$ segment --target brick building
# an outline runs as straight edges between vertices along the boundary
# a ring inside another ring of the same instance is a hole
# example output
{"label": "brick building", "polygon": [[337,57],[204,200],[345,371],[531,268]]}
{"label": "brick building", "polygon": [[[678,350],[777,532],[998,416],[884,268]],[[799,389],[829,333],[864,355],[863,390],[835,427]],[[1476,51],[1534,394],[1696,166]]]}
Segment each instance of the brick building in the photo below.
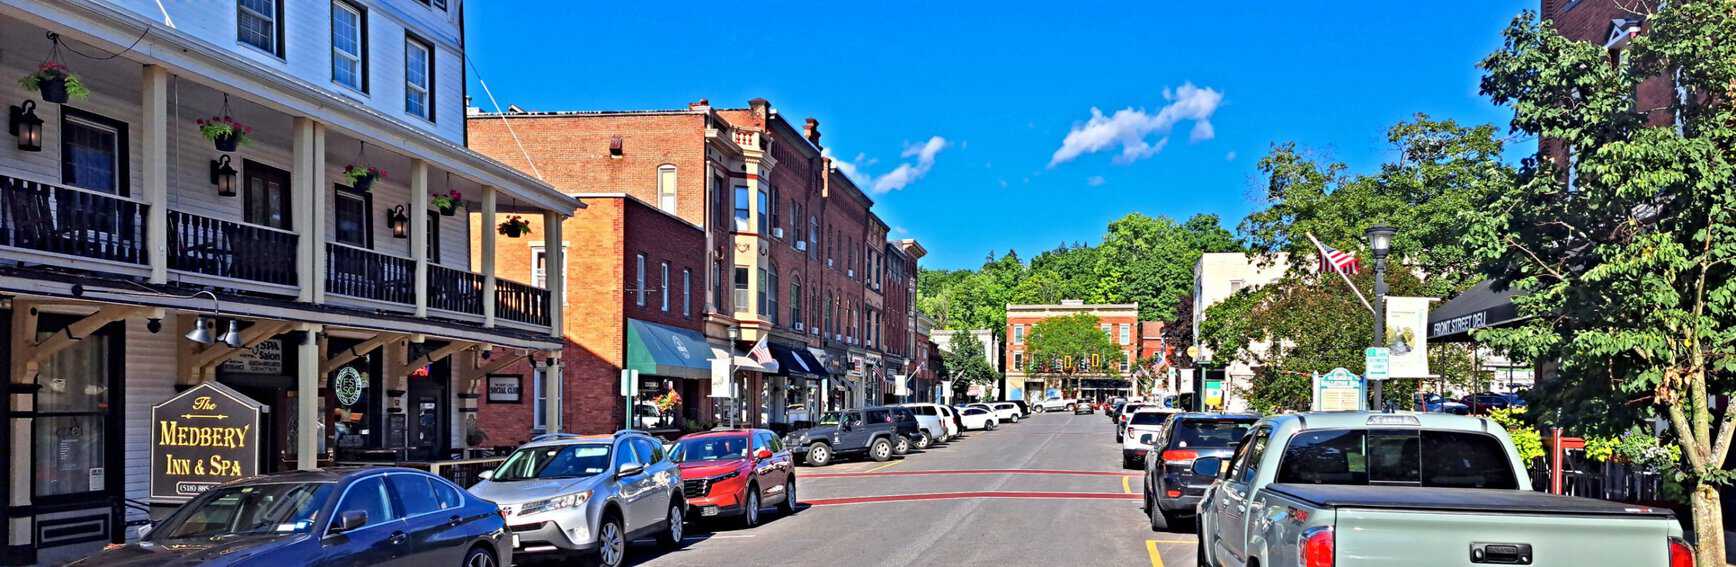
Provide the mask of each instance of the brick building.
{"label": "brick building", "polygon": [[[806,119],[798,129],[764,99],[754,99],[744,108],[714,108],[704,99],[681,109],[621,112],[544,112],[470,113],[470,147],[520,169],[537,173],[569,193],[618,193],[677,218],[697,229],[697,237],[687,244],[698,257],[693,287],[696,297],[694,324],[716,357],[730,360],[734,371],[726,378],[739,403],[720,397],[709,418],[772,425],[803,421],[821,410],[880,403],[895,386],[888,378],[910,372],[909,350],[888,344],[889,330],[909,335],[916,257],[888,255],[887,225],[871,212],[873,201],[823,156],[818,120]],[[599,376],[567,376],[571,389],[605,391],[619,401],[618,380],[595,384]],[[901,309],[889,320],[886,290],[890,262],[898,261]],[[777,364],[762,367],[742,356],[764,337]],[[572,333],[585,326],[620,327],[623,323],[606,317],[573,322]],[[584,419],[585,423],[625,423],[617,408],[614,421]],[[573,251],[572,262],[585,253],[612,254],[613,250]],[[574,224],[591,223],[581,210]],[[713,382],[722,396],[725,382]]]}
{"label": "brick building", "polygon": [[[1008,305],[1006,335],[1009,339],[1006,344],[1006,399],[1036,398],[1036,393],[1058,388],[1066,396],[1098,400],[1131,393],[1131,376],[1139,356],[1139,344],[1135,337],[1138,325],[1138,304],[1087,304],[1079,300],[1063,300],[1059,305]],[[1065,379],[1057,375],[1029,373],[1030,362],[1025,355],[1029,335],[1036,324],[1050,318],[1074,315],[1080,313],[1090,314],[1098,319],[1099,326],[1123,352],[1123,360],[1113,361],[1119,377],[1112,377],[1106,374],[1074,374]]]}

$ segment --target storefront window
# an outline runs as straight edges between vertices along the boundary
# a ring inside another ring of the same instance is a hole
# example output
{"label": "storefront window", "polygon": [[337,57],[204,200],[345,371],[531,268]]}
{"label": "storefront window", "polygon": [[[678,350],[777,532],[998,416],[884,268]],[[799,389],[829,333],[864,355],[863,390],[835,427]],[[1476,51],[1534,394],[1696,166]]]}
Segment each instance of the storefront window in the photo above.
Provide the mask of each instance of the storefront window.
{"label": "storefront window", "polygon": [[[109,346],[107,340],[85,340],[56,354],[42,364],[37,378],[36,409],[38,413],[32,424],[34,455],[34,495],[39,497],[103,491],[105,480],[106,419],[109,408]],[[43,333],[38,337],[46,339],[51,333]]]}
{"label": "storefront window", "polygon": [[681,427],[684,401],[673,380],[655,377],[641,377],[637,401],[633,410],[634,420],[640,429],[651,430],[675,429]]}

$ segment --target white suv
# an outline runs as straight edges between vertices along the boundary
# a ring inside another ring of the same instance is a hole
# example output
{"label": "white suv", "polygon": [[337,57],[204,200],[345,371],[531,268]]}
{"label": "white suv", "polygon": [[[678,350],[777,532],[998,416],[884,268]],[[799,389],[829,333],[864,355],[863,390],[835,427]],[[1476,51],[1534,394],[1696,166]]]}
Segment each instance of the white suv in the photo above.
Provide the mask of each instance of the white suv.
{"label": "white suv", "polygon": [[1182,412],[1177,409],[1146,406],[1138,409],[1126,418],[1123,446],[1123,468],[1139,468],[1155,442],[1163,437],[1164,429],[1172,416]]}
{"label": "white suv", "polygon": [[1076,404],[1076,400],[1067,398],[1051,398],[1038,402],[1037,407],[1044,411],[1072,411]]}
{"label": "white suv", "polygon": [[951,424],[951,417],[943,413],[941,407],[935,404],[919,403],[909,403],[901,406],[911,409],[917,420],[919,431],[918,437],[912,441],[915,447],[920,450],[927,449],[931,444],[944,441],[950,438],[947,425]]}

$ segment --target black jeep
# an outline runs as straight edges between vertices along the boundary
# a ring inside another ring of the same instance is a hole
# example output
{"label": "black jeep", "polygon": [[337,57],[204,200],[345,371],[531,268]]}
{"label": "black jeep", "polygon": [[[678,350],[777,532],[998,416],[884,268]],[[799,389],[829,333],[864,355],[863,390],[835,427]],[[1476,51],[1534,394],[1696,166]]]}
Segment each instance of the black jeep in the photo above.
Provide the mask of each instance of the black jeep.
{"label": "black jeep", "polygon": [[785,442],[795,457],[812,466],[826,466],[839,456],[864,454],[877,461],[886,461],[892,458],[898,435],[891,413],[885,407],[866,410],[849,410],[825,413],[813,427],[794,431],[786,435]]}
{"label": "black jeep", "polygon": [[870,422],[889,418],[894,422],[896,435],[893,440],[893,455],[905,455],[914,446],[914,442],[921,434],[921,429],[915,413],[911,408],[899,406],[882,406],[865,409],[866,417]]}

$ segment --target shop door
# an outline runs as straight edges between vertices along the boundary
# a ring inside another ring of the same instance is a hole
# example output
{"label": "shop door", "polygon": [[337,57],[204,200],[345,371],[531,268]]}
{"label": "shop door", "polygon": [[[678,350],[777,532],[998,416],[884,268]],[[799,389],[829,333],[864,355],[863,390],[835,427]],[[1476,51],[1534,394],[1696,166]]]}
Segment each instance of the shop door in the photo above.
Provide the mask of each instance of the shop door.
{"label": "shop door", "polygon": [[447,388],[448,380],[448,365],[444,361],[431,365],[427,376],[415,376],[410,379],[406,411],[408,418],[407,458],[413,461],[425,461],[444,460],[448,458],[450,417]]}

